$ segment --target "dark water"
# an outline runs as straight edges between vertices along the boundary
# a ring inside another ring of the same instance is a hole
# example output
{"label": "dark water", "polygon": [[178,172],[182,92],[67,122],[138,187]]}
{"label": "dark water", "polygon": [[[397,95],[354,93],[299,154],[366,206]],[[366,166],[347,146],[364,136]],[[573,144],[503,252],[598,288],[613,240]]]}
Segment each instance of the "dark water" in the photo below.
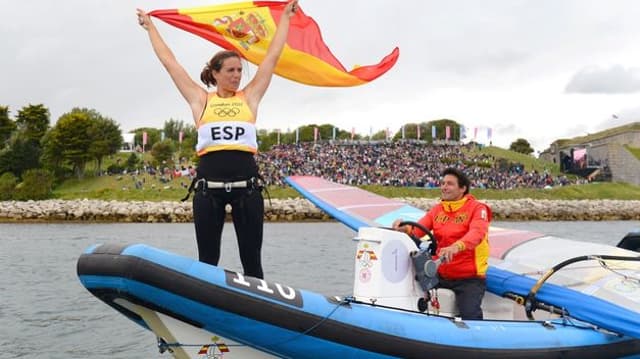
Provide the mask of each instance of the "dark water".
{"label": "dark water", "polygon": [[[0,358],[127,358],[170,358],[169,354],[159,354],[155,345],[155,337],[98,300],[82,287],[76,276],[76,262],[79,255],[89,246],[96,243],[144,243],[190,257],[197,257],[192,224],[0,224]],[[265,276],[268,280],[331,295],[347,295],[351,293],[354,250],[357,244],[351,240],[354,233],[339,223],[268,223],[265,227],[265,241],[263,253]],[[497,226],[533,230],[563,237],[615,245],[627,232],[640,228],[639,222],[612,221],[608,222],[515,222],[493,223]],[[228,224],[224,230],[223,251],[220,265],[231,270],[241,271],[233,228]]]}

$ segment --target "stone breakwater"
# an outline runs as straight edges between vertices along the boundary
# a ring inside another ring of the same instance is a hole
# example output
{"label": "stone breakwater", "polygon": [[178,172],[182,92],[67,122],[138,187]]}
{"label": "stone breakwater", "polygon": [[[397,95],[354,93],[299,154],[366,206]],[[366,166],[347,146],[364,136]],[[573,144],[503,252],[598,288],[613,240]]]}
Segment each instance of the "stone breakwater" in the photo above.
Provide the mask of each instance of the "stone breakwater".
{"label": "stone breakwater", "polygon": [[[169,201],[157,202],[138,201],[122,202],[121,201],[86,200],[75,200],[13,201],[0,202],[0,222],[45,222],[68,221],[111,222],[178,223],[192,222],[192,211],[190,202]],[[581,220],[592,221],[615,220],[640,220],[640,200],[545,200],[518,199],[514,200],[490,200],[484,201],[491,206],[495,220],[511,220],[515,221],[536,220],[552,221],[557,220]],[[305,199],[281,199],[265,200],[265,221],[327,221],[332,219]],[[415,198],[397,198],[399,200],[425,210],[437,203],[437,199]]]}

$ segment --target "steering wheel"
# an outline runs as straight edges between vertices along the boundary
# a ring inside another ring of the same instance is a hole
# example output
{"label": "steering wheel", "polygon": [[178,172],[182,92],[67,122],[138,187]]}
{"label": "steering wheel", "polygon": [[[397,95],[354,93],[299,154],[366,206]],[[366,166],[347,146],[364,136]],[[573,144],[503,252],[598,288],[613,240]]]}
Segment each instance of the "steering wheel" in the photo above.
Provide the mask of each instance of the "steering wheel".
{"label": "steering wheel", "polygon": [[[407,225],[413,226],[418,228],[427,234],[431,240],[431,244],[429,249],[432,255],[435,255],[437,248],[437,243],[434,235],[423,225],[417,222],[413,221],[403,221],[398,224],[399,227]],[[409,235],[419,249],[422,241],[411,233]]]}

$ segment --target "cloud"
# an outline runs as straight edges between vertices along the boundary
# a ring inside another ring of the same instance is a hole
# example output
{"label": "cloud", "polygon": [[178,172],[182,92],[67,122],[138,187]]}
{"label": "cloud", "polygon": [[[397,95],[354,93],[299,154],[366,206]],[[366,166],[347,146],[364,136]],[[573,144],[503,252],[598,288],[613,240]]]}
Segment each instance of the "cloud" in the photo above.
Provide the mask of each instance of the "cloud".
{"label": "cloud", "polygon": [[570,93],[601,94],[610,94],[631,93],[640,91],[640,69],[636,68],[626,68],[620,65],[616,65],[609,68],[593,67],[589,67],[581,70],[575,73],[565,88],[565,92]]}

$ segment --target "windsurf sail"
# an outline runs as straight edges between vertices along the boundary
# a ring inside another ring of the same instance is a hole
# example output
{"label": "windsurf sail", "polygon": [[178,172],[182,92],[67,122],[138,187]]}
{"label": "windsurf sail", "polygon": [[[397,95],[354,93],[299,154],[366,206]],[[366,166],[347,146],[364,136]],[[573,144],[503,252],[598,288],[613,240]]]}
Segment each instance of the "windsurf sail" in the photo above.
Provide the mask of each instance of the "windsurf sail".
{"label": "windsurf sail", "polygon": [[284,180],[315,205],[350,228],[356,231],[362,226],[377,226],[390,227],[395,219],[401,218],[407,220],[416,221],[424,215],[425,211],[402,202],[394,200],[354,187],[331,182],[318,177],[310,176],[290,176]]}
{"label": "windsurf sail", "polygon": [[[236,51],[253,64],[260,64],[265,56],[287,2],[267,1],[255,1],[191,8],[153,10],[149,14],[183,30],[187,31],[208,40],[225,49]],[[397,47],[377,64],[355,67],[349,72],[332,53],[323,41],[318,24],[299,7],[291,19],[287,42],[275,70],[276,74],[294,81],[309,85],[331,87],[347,87],[365,84],[381,76],[393,67],[400,55]]]}

